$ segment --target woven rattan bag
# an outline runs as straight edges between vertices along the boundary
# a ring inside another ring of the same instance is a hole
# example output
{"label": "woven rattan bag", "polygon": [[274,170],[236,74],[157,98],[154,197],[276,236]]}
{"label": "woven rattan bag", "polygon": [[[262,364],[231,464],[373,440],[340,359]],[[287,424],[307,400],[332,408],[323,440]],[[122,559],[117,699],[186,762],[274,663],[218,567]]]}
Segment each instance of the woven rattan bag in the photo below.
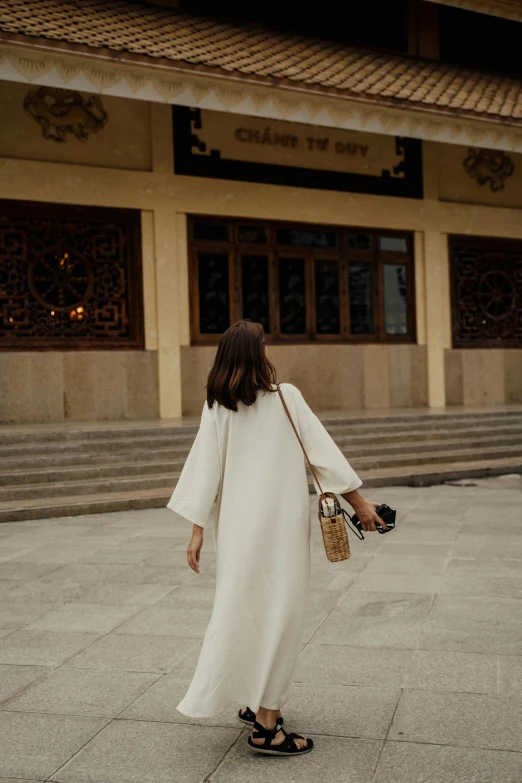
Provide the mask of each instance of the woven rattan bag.
{"label": "woven rattan bag", "polygon": [[[338,562],[350,558],[350,549],[347,531],[346,511],[342,509],[336,495],[330,492],[323,492],[320,482],[308,456],[285,401],[279,385],[277,389],[283,405],[311,472],[320,491],[318,514],[327,557],[330,562]],[[334,506],[337,512],[334,516],[324,516],[322,511],[323,507],[323,500],[330,498],[334,501]],[[359,534],[354,530],[357,536],[364,539],[363,533]]]}

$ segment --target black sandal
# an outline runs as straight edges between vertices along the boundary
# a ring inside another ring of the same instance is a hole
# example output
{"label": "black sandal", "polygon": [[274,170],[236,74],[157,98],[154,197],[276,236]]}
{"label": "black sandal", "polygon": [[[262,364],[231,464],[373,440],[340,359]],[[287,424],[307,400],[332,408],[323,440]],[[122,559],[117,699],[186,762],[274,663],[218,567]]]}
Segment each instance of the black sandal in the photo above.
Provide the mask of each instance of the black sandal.
{"label": "black sandal", "polygon": [[[251,750],[261,754],[286,756],[302,754],[309,752],[313,750],[314,744],[312,739],[300,737],[299,735],[293,734],[289,735],[279,723],[272,729],[267,729],[255,720],[253,734],[248,739],[248,744]],[[278,745],[271,745],[272,741],[281,730],[284,735],[284,740]],[[307,745],[301,749],[297,747],[294,740],[298,738],[301,739],[306,739]],[[260,739],[264,739],[263,745],[258,745],[253,742],[251,738]]]}
{"label": "black sandal", "polygon": [[[246,707],[244,712],[240,709],[238,712],[238,718],[244,723],[253,726],[256,718],[256,714],[248,707]],[[283,725],[284,721],[283,717],[277,718],[277,722],[279,725]]]}

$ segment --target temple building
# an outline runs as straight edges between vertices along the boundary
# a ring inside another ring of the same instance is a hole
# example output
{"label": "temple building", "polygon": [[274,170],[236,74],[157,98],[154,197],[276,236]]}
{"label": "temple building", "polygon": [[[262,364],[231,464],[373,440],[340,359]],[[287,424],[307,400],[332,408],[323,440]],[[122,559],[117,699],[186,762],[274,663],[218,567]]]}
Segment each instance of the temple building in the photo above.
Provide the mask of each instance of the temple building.
{"label": "temple building", "polygon": [[269,3],[247,9],[233,3],[103,0],[0,0],[0,421],[4,423],[161,419],[200,414],[206,379],[220,335],[238,317],[262,322],[280,380],[297,384],[312,407],[321,410],[500,405],[522,401],[522,4],[513,0],[407,0],[385,3],[303,5],[291,14]]}

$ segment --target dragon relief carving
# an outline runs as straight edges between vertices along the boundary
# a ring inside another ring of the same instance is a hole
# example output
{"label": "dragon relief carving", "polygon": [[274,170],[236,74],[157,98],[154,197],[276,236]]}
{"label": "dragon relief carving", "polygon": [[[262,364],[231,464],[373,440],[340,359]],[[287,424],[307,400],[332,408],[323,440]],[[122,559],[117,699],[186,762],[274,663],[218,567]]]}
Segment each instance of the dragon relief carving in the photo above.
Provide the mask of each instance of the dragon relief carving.
{"label": "dragon relief carving", "polygon": [[514,173],[515,166],[512,160],[505,152],[497,150],[489,150],[477,148],[469,148],[467,157],[463,161],[464,168],[471,178],[475,179],[479,185],[483,186],[489,184],[491,191],[496,192],[504,189],[506,180]]}
{"label": "dragon relief carving", "polygon": [[44,137],[59,142],[64,142],[68,134],[72,134],[81,141],[85,141],[91,133],[97,132],[107,123],[108,115],[104,108],[100,97],[96,95],[84,97],[77,91],[60,89],[49,87],[41,87],[37,90],[29,92],[24,101],[24,107],[27,113],[35,119],[41,126]]}

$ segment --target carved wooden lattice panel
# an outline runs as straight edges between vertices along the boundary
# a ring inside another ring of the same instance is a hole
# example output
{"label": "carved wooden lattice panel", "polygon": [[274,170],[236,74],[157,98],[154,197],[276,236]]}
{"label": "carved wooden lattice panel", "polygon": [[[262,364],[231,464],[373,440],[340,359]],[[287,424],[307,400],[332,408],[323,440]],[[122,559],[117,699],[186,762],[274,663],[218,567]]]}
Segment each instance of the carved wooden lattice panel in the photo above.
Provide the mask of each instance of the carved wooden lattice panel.
{"label": "carved wooden lattice panel", "polygon": [[70,348],[143,348],[140,215],[139,211],[6,201],[0,201],[0,347],[8,349]]}
{"label": "carved wooden lattice panel", "polygon": [[522,347],[522,242],[482,237],[450,237],[449,243],[452,273],[453,341],[454,347]]}

